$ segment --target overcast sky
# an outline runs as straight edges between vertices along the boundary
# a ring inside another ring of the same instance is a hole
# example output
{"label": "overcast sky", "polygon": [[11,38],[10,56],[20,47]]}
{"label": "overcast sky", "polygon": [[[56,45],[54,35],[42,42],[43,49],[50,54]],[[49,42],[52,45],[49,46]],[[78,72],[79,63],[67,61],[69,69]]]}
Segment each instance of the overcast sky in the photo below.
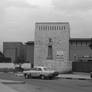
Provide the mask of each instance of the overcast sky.
{"label": "overcast sky", "polygon": [[24,42],[32,40],[34,40],[34,34],[35,22],[43,22],[49,21],[53,22],[57,21],[64,22],[69,22],[70,24],[71,30],[71,37],[85,37],[89,38],[92,37],[92,0],[0,0],[0,42],[7,41],[20,41]]}

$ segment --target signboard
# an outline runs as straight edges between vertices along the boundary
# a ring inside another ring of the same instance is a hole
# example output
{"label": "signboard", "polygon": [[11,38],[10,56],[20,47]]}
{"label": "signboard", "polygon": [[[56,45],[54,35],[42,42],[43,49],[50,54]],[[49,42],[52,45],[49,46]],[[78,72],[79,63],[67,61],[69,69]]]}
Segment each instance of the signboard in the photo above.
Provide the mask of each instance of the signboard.
{"label": "signboard", "polygon": [[62,51],[57,51],[56,55],[56,59],[64,60],[64,52]]}

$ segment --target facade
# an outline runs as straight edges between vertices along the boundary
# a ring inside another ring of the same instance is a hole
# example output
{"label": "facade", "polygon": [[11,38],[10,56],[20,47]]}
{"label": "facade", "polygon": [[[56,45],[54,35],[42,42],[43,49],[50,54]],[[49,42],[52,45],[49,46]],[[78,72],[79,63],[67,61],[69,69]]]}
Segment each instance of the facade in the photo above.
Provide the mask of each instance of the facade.
{"label": "facade", "polygon": [[34,63],[34,42],[32,41],[28,41],[30,42],[25,43],[24,47],[25,55],[26,62],[30,62],[31,63],[31,67],[33,67]]}
{"label": "facade", "polygon": [[60,72],[71,71],[71,62],[69,62],[69,46],[70,32],[70,28],[69,23],[63,22],[48,22],[44,23],[43,22],[39,23],[36,23],[35,26],[35,40],[34,44],[35,42],[34,47],[34,65],[44,65],[54,69],[60,71]]}
{"label": "facade", "polygon": [[31,63],[31,65],[33,65],[34,59],[34,42],[32,41],[28,42],[27,41],[24,45],[22,42],[3,42],[3,53],[5,57],[10,58],[11,58],[11,62],[14,62],[17,57],[25,58],[24,59],[26,64],[27,63]]}
{"label": "facade", "polygon": [[16,57],[23,56],[23,44],[20,42],[3,42],[3,53],[5,57],[7,57],[11,58],[11,62],[14,62]]}
{"label": "facade", "polygon": [[71,38],[69,43],[70,45],[70,52],[69,56],[70,54],[69,58],[70,56],[70,61],[72,61],[73,62],[79,60],[77,61],[81,60],[85,61],[90,60],[92,61],[92,49],[89,47],[91,40],[90,38]]}

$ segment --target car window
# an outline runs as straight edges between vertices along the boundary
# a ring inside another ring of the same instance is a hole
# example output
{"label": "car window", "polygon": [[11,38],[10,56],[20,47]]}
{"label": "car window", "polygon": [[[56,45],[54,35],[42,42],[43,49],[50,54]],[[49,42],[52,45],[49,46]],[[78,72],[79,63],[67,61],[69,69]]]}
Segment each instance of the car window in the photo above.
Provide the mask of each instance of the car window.
{"label": "car window", "polygon": [[42,69],[40,68],[33,68],[32,70],[38,71],[42,71]]}
{"label": "car window", "polygon": [[46,67],[42,68],[46,71],[53,70],[50,68],[44,68]]}
{"label": "car window", "polygon": [[38,71],[42,71],[42,69],[41,68],[37,68]]}

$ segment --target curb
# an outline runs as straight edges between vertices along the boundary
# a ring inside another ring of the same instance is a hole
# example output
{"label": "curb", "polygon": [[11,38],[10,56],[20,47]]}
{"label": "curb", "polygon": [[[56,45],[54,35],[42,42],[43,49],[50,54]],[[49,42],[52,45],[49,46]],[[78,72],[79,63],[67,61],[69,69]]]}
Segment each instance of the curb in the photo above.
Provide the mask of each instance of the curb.
{"label": "curb", "polygon": [[61,77],[61,79],[68,79],[75,80],[73,79],[78,80],[91,80],[91,78],[78,78],[66,77]]}
{"label": "curb", "polygon": [[3,81],[0,83],[7,84],[25,84],[25,81]]}

